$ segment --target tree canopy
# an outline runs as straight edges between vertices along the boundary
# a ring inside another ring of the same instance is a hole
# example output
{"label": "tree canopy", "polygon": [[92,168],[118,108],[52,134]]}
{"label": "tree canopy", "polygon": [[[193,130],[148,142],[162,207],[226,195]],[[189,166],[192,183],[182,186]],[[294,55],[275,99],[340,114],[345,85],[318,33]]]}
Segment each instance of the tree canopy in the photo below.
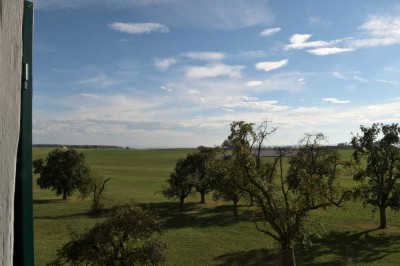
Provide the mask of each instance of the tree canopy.
{"label": "tree canopy", "polygon": [[79,153],[74,149],[56,149],[51,151],[45,159],[41,158],[33,161],[34,173],[39,175],[37,183],[41,189],[51,189],[55,191],[56,195],[62,195],[65,200],[77,189],[79,189],[90,177],[90,168],[85,163],[85,158],[83,153]]}
{"label": "tree canopy", "polygon": [[[356,189],[357,194],[366,206],[368,204],[379,208],[380,216],[380,228],[386,228],[387,224],[386,217],[386,208],[389,207],[395,210],[399,210],[400,206],[400,151],[399,147],[400,143],[400,127],[396,124],[373,124],[370,128],[361,126],[362,135],[353,136],[351,143],[354,149],[353,157],[358,166],[353,178],[361,184]],[[363,160],[366,160],[366,164],[363,164]]]}
{"label": "tree canopy", "polygon": [[72,240],[57,251],[57,258],[49,265],[93,265],[91,266],[106,265],[124,266],[127,265],[160,265],[165,259],[165,254],[166,246],[157,239],[161,232],[161,227],[158,220],[158,216],[151,212],[144,210],[136,204],[127,204],[115,212],[109,215],[107,219],[98,223],[92,228],[81,234],[77,233],[72,233]]}

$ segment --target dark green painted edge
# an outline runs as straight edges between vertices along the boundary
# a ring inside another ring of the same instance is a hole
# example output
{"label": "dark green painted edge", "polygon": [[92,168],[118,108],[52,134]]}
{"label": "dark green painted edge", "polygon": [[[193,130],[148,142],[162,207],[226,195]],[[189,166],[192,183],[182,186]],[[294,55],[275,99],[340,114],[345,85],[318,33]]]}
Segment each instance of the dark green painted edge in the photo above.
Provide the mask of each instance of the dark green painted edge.
{"label": "dark green painted edge", "polygon": [[22,72],[21,87],[21,100],[20,133],[17,157],[17,170],[15,191],[14,212],[14,255],[13,260],[15,265],[27,266],[34,265],[33,224],[33,203],[32,180],[32,51],[33,29],[33,2],[24,1],[23,30],[23,64],[29,64],[28,73],[29,79],[26,86],[24,80],[24,71]]}

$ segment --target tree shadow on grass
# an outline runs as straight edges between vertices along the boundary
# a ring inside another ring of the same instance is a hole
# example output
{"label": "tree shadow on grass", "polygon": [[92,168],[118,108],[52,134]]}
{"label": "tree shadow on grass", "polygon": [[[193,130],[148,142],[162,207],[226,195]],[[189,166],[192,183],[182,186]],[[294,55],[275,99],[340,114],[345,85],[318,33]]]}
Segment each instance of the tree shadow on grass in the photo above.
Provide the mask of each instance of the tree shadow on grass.
{"label": "tree shadow on grass", "polygon": [[275,266],[282,265],[280,255],[275,251],[264,249],[255,249],[248,251],[240,251],[238,252],[225,254],[214,258],[214,261],[217,261],[218,265],[222,266],[235,265],[256,265]]}
{"label": "tree shadow on grass", "polygon": [[67,202],[66,200],[60,199],[34,199],[33,202],[33,204],[43,204],[56,203],[60,203]]}
{"label": "tree shadow on grass", "polygon": [[188,203],[185,207],[185,211],[182,212],[177,210],[177,204],[172,202],[161,202],[157,203],[153,203],[143,204],[143,206],[155,211],[155,212],[159,214],[165,229],[192,227],[198,227],[202,228],[214,226],[227,226],[243,221],[249,220],[250,215],[246,212],[240,212],[238,217],[234,217],[232,206],[228,205],[221,205],[213,207],[202,208],[200,204],[196,203]]}
{"label": "tree shadow on grass", "polygon": [[[297,249],[296,254],[297,260],[300,265],[344,265],[360,263],[370,263],[381,259],[391,254],[398,252],[400,240],[400,234],[394,234],[385,233],[383,229],[381,233],[369,234],[380,229],[373,229],[360,232],[349,232],[351,231],[339,232],[331,231],[321,239],[315,240],[314,239],[312,247],[305,248],[305,247]],[[327,257],[331,260],[324,262],[314,262],[318,258],[322,258]]]}

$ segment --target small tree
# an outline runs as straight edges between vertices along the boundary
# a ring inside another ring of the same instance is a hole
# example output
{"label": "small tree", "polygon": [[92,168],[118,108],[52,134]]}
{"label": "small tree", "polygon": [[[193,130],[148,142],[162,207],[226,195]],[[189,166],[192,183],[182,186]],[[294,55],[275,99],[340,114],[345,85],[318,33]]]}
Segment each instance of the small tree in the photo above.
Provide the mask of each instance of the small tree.
{"label": "small tree", "polygon": [[65,201],[69,195],[70,197],[74,191],[80,187],[90,174],[90,169],[85,163],[85,158],[83,153],[79,153],[73,149],[69,149],[65,150],[61,149],[52,150],[45,159],[40,159],[33,161],[34,171],[35,174],[39,174],[39,178],[37,179],[37,183],[41,189],[51,189],[55,191],[56,195],[62,195]]}
{"label": "small tree", "polygon": [[[361,183],[356,190],[358,195],[365,205],[371,205],[379,208],[380,218],[380,223],[379,228],[387,228],[386,209],[388,207],[398,211],[400,207],[400,151],[399,147],[400,143],[400,129],[397,124],[386,125],[382,124],[373,124],[371,128],[361,126],[362,135],[353,136],[351,143],[354,149],[353,157],[359,167],[354,177],[355,180]],[[366,158],[366,165],[361,161]]]}
{"label": "small tree", "polygon": [[193,165],[191,160],[192,158],[188,156],[184,159],[179,159],[175,167],[174,171],[170,174],[170,178],[167,180],[168,186],[161,191],[165,198],[174,199],[178,198],[180,202],[180,211],[184,211],[184,201],[192,192],[195,182],[193,175],[192,167]]}
{"label": "small tree", "polygon": [[57,258],[48,265],[91,265],[95,266],[100,265],[113,265],[117,266],[134,265],[160,265],[165,259],[165,254],[166,246],[162,243],[158,241],[156,237],[161,233],[161,228],[156,215],[133,204],[127,204],[122,208],[113,213],[105,220],[96,224],[93,228],[81,234],[77,233],[72,233],[72,240],[57,251]]}
{"label": "small tree", "polygon": [[111,178],[105,178],[105,177],[95,173],[93,173],[86,179],[85,180],[79,189],[82,198],[89,196],[92,192],[93,196],[93,200],[92,209],[94,212],[98,212],[98,213],[102,211],[104,205],[103,202],[104,195],[105,185]]}

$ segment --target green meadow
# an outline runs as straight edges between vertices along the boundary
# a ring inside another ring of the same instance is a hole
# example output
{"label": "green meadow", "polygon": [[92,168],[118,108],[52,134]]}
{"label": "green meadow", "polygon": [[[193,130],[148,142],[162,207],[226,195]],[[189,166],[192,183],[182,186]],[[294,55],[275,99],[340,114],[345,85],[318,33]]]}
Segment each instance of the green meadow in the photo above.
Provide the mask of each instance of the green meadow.
{"label": "green meadow", "polygon": [[[198,204],[199,198],[195,195],[187,200],[186,211],[182,213],[178,211],[178,203],[167,200],[158,193],[164,185],[178,158],[184,157],[190,150],[186,149],[156,150],[124,150],[82,149],[88,163],[93,170],[112,179],[106,184],[105,199],[105,209],[111,209],[132,201],[145,205],[158,213],[161,218],[164,230],[162,240],[168,247],[166,265],[279,265],[277,250],[278,246],[271,238],[257,231],[249,216],[249,209],[245,202],[239,202],[240,206],[239,218],[233,218],[231,202],[213,201],[211,195],[206,196],[207,204]],[[400,257],[400,213],[387,211],[389,229],[377,230],[379,223],[378,213],[373,213],[370,207],[364,208],[360,202],[349,201],[341,208],[333,208],[327,211],[319,211],[313,214],[320,218],[325,226],[323,238],[314,240],[312,246],[300,246],[296,248],[295,253],[298,265],[399,265]],[[34,193],[34,203],[35,265],[44,265],[54,259],[57,250],[69,240],[71,230],[80,232],[104,218],[90,214],[90,197],[82,201],[77,194],[65,201],[55,196],[53,191],[41,190],[36,186],[36,176],[33,181]],[[355,184],[348,172],[342,171],[341,181],[344,186],[350,187]],[[34,148],[33,153],[34,159],[45,157],[51,149],[41,148]],[[340,151],[345,158],[350,156],[350,151]]]}

